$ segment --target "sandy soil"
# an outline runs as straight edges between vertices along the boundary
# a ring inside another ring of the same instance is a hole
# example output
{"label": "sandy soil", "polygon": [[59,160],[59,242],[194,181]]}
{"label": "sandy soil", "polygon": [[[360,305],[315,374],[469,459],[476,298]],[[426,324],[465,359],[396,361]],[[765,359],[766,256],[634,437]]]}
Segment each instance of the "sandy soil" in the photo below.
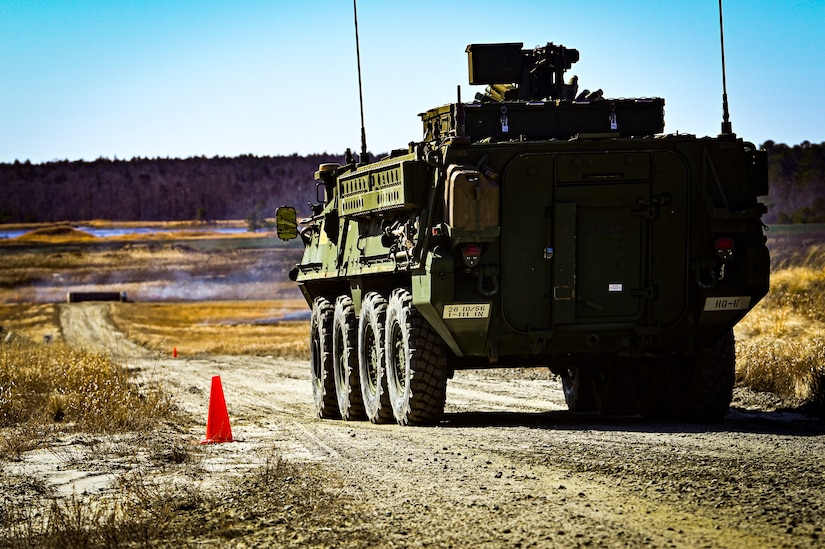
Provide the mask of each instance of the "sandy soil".
{"label": "sandy soil", "polygon": [[[775,410],[776,403],[739,388],[733,410],[723,423],[711,426],[651,422],[636,418],[608,418],[567,412],[559,383],[544,370],[459,372],[448,386],[446,418],[436,427],[416,428],[314,419],[307,363],[257,357],[155,357],[117,334],[108,319],[107,304],[61,304],[64,335],[70,342],[99,345],[120,356],[145,382],[158,378],[173,392],[176,403],[196,420],[179,428],[181,438],[193,443],[204,437],[211,377],[220,375],[236,442],[206,446],[202,466],[209,474],[198,480],[231,490],[232,481],[275,453],[293,462],[316,463],[336,479],[340,498],[358,503],[358,523],[329,516],[327,529],[353,532],[353,546],[430,547],[712,547],[825,547],[825,458],[825,424],[796,412]],[[26,474],[43,478],[64,493],[106,491],[119,470],[115,461],[74,460],[69,468],[64,453],[80,450],[76,440],[62,440],[63,451],[53,447],[28,453],[16,467]],[[282,540],[263,522],[231,545],[302,546],[302,533]],[[205,533],[201,544],[223,545]]]}

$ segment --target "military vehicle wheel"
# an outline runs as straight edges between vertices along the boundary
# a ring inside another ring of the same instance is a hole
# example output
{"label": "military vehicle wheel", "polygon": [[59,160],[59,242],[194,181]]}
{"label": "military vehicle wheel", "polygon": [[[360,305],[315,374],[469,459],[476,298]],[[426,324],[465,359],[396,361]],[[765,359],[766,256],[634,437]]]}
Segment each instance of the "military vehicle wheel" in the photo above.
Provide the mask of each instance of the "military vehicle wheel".
{"label": "military vehicle wheel", "polygon": [[445,345],[440,337],[412,305],[412,296],[406,289],[395,289],[392,294],[387,307],[385,352],[389,398],[396,421],[402,425],[434,424],[442,416],[446,397],[447,369]]}
{"label": "military vehicle wheel", "polygon": [[566,369],[561,376],[565,399],[569,410],[573,412],[579,412],[596,411],[598,407],[592,382],[590,378],[590,373],[583,367]]}
{"label": "military vehicle wheel", "polygon": [[687,415],[688,419],[703,422],[719,422],[723,420],[729,409],[733,394],[733,389],[735,382],[735,341],[732,329],[727,334],[714,344],[697,352],[693,358],[693,367]]}
{"label": "military vehicle wheel", "polygon": [[337,402],[341,418],[346,420],[361,419],[365,417],[360,387],[358,362],[357,341],[357,320],[355,315],[353,302],[350,296],[338,296],[334,307],[333,322],[332,358]]}
{"label": "military vehicle wheel", "polygon": [[385,328],[387,304],[387,300],[378,293],[373,292],[368,294],[363,301],[359,320],[358,333],[358,345],[359,373],[362,398],[367,418],[374,423],[383,423],[391,421],[393,417],[387,386],[385,371]]}
{"label": "military vehicle wheel", "polygon": [[332,349],[332,338],[333,306],[326,298],[318,297],[313,302],[311,314],[310,337],[310,355],[312,391],[317,417],[322,418],[336,418],[340,417],[336,396],[333,370]]}

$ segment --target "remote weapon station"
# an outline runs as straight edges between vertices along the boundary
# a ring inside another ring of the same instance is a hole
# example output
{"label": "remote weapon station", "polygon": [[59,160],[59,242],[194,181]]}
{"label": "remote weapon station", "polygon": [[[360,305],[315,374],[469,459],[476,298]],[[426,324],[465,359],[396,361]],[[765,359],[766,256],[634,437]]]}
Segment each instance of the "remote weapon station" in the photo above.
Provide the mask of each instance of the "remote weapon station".
{"label": "remote weapon station", "polygon": [[732,327],[768,292],[769,258],[761,217],[767,210],[756,198],[768,194],[766,153],[732,133],[723,94],[724,118],[718,138],[664,133],[664,99],[608,99],[599,91],[578,91],[576,76],[565,82],[562,75],[580,58],[577,50],[553,44],[524,50],[521,43],[468,45],[469,84],[488,86],[470,102],[457,101],[422,113],[423,139],[370,163],[362,128],[362,151],[357,161],[349,153],[343,164],[321,164],[315,176],[320,196],[309,217],[297,223],[294,208],[280,208],[277,215],[281,238],[300,237],[306,246],[301,260],[290,273],[311,308],[311,371],[315,406],[319,417],[430,425],[442,416],[448,379],[459,369],[545,366],[561,377],[569,409],[714,421],[725,417],[732,397],[735,357]]}

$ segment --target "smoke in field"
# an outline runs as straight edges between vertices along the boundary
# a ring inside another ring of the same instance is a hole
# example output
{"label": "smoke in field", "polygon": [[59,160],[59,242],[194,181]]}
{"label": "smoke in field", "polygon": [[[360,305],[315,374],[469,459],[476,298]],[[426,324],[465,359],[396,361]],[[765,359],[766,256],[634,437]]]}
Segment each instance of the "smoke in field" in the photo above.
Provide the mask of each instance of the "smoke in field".
{"label": "smoke in field", "polygon": [[254,321],[253,324],[258,324],[262,325],[275,324],[282,322],[299,321],[306,321],[310,320],[311,314],[311,310],[307,308],[304,310],[294,311],[280,315]]}
{"label": "smoke in field", "polygon": [[126,292],[129,301],[194,301],[300,299],[301,295],[295,284],[288,279],[287,272],[297,260],[295,251],[274,249],[219,252],[202,252],[177,248],[156,250],[133,249],[126,251],[84,254],[64,268],[49,269],[46,265],[27,268],[25,275],[14,275],[21,283],[0,287],[0,302],[13,303],[31,302],[40,303],[65,301],[67,292]]}

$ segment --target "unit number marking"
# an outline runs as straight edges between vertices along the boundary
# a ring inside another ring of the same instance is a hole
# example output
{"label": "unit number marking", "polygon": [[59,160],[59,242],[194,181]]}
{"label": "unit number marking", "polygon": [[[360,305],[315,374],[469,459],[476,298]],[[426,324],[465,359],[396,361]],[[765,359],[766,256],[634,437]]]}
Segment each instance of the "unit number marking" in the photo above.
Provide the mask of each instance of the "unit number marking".
{"label": "unit number marking", "polygon": [[751,298],[750,296],[739,296],[735,297],[714,297],[706,298],[704,310],[707,311],[718,311],[741,310],[748,309]]}
{"label": "unit number marking", "polygon": [[442,317],[445,319],[462,319],[483,318],[487,318],[490,313],[491,304],[454,304],[450,305],[445,305]]}

